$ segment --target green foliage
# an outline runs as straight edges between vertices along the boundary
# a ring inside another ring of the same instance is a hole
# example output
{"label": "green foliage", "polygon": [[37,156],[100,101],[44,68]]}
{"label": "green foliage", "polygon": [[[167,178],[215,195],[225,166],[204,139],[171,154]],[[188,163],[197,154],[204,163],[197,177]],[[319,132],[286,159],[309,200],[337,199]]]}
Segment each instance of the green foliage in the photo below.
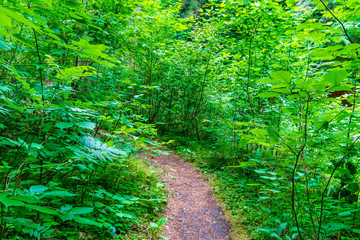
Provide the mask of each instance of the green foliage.
{"label": "green foliage", "polygon": [[[159,219],[156,223],[152,222],[150,223],[151,233],[151,239],[157,239],[158,231],[160,230],[163,225],[167,222],[167,219],[166,218],[163,218]],[[163,236],[159,236],[158,238],[161,239],[167,240],[168,238]]]}
{"label": "green foliage", "polygon": [[[175,39],[173,45],[167,45],[175,54],[169,53],[171,62],[176,62],[169,72],[169,78],[177,84],[172,88],[168,81],[159,81],[159,85],[163,90],[156,95],[159,100],[167,99],[167,104],[153,105],[153,109],[159,109],[156,116],[159,132],[190,150],[184,152],[191,161],[197,160],[204,171],[213,172],[218,178],[219,193],[233,213],[247,215],[243,223],[248,224],[254,239],[359,239],[356,229],[359,227],[358,200],[359,188],[358,165],[358,94],[359,32],[357,27],[360,15],[356,6],[360,1],[356,0],[352,2],[342,1],[240,1],[211,1],[203,6],[197,19],[193,18],[188,19],[195,27],[183,34],[181,40]],[[200,155],[194,148],[194,139],[201,140]],[[182,48],[177,47],[179,42],[183,41]]]}
{"label": "green foliage", "polygon": [[[358,197],[359,193],[358,83],[360,38],[359,25],[359,0],[343,1],[242,1],[238,0],[220,1],[106,1],[25,1],[5,0],[0,7],[0,118],[1,227],[0,238],[50,238],[57,235],[90,237],[96,233],[111,238],[130,237],[131,230],[142,213],[147,214],[162,207],[162,186],[153,186],[153,180],[146,183],[152,187],[150,191],[139,191],[137,183],[148,178],[142,171],[124,184],[123,179],[133,175],[129,171],[129,157],[141,148],[158,145],[152,140],[159,133],[187,147],[196,140],[202,142],[212,154],[206,157],[191,148],[187,153],[193,161],[201,157],[200,167],[218,176],[221,193],[234,214],[245,213],[254,239],[359,239]],[[156,235],[162,222],[150,222],[143,230]]]}
{"label": "green foliage", "polygon": [[[147,222],[155,218],[154,212],[161,210],[164,204],[164,191],[152,184],[159,182],[153,173],[143,173],[147,170],[139,169],[137,174],[129,173],[132,169],[129,158],[141,148],[150,144],[157,145],[150,139],[157,135],[153,125],[146,123],[146,119],[134,111],[145,102],[136,96],[148,92],[135,82],[143,76],[129,67],[135,57],[130,53],[137,48],[132,35],[136,27],[132,24],[142,18],[149,19],[161,6],[150,1],[141,1],[141,11],[137,11],[140,2],[130,2],[94,1],[90,3],[79,1],[21,1],[5,0],[0,7],[0,103],[0,129],[0,165],[1,187],[0,191],[1,207],[0,238],[29,239],[89,237],[102,238],[121,238],[142,224],[149,226]],[[177,8],[162,11],[168,22],[175,17],[168,14]],[[132,176],[131,183],[126,183],[125,179]],[[149,189],[141,192],[135,188]],[[142,220],[144,215],[148,216],[148,220]],[[142,28],[148,27],[147,22]]]}

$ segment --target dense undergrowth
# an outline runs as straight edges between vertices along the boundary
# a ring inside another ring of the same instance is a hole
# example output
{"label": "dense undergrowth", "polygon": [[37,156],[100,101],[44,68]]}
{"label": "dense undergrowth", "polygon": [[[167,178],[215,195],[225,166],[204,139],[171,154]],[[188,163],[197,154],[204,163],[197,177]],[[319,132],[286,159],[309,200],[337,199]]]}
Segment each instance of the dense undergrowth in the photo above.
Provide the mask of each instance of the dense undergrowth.
{"label": "dense undergrowth", "polygon": [[[139,236],[143,233],[144,238],[155,238],[157,229],[151,221],[159,220],[158,214],[164,206],[165,194],[159,179],[132,157],[140,148],[158,144],[152,140],[156,135],[156,128],[133,110],[148,108],[134,92],[149,86],[137,85],[133,80],[143,77],[131,71],[131,63],[135,58],[136,39],[133,34],[137,27],[134,22],[149,19],[161,6],[141,1],[142,11],[137,11],[138,2],[104,1],[87,2],[74,0],[66,1],[20,1],[6,0],[0,2],[0,161],[0,239],[80,239],[85,238],[108,239],[129,239],[130,235]],[[164,9],[164,14],[172,13]]]}
{"label": "dense undergrowth", "polygon": [[[33,237],[38,239],[69,234],[95,232],[114,238],[120,233],[125,236],[136,224],[134,212],[148,213],[162,207],[162,191],[142,173],[124,185],[120,192],[114,192],[122,186],[115,181],[129,175],[129,160],[140,148],[157,144],[150,139],[165,135],[194,152],[201,141],[209,154],[200,153],[199,167],[218,176],[219,189],[229,208],[249,215],[243,222],[248,223],[254,239],[356,239],[360,238],[359,207],[359,109],[358,104],[360,32],[360,0],[263,0],[154,1],[66,0],[3,0],[0,4],[0,147],[1,207],[0,238]],[[139,195],[132,188],[152,185]],[[165,220],[150,225],[152,233]]]}
{"label": "dense undergrowth", "polygon": [[242,222],[247,223],[254,239],[358,239],[360,231],[359,218],[359,161],[358,108],[359,54],[359,1],[210,1],[201,8],[198,15],[188,19],[195,26],[163,48],[168,49],[167,58],[161,59],[167,75],[156,83],[159,90],[153,93],[153,111],[149,118],[155,123],[161,134],[191,150],[198,147],[195,139],[203,145],[199,155],[202,168],[218,177],[219,189],[229,208],[248,216]]}
{"label": "dense undergrowth", "polygon": [[[253,161],[263,162],[253,167],[231,166],[234,160],[226,157],[226,152],[209,142],[199,142],[188,139],[181,144],[176,144],[172,147],[177,150],[179,154],[189,161],[195,163],[197,167],[209,177],[214,191],[223,204],[226,211],[233,226],[232,235],[234,239],[241,239],[245,238],[256,239],[282,239],[282,236],[288,236],[297,229],[286,227],[292,220],[290,204],[291,200],[290,190],[286,183],[287,179],[279,179],[278,174],[281,170],[286,169],[286,166],[280,165],[274,161],[270,161],[271,155],[258,151]],[[341,230],[342,239],[358,239],[357,232],[350,229],[357,224],[357,209],[354,209],[353,204],[346,201],[339,202],[339,199],[334,198],[326,204],[325,213],[330,223],[324,226],[325,232],[329,237],[328,239],[336,239]],[[307,224],[305,219],[301,219],[301,224]],[[287,178],[290,179],[292,175],[288,174]],[[307,201],[305,194],[303,201]],[[179,138],[179,143],[183,141]],[[349,235],[345,238],[343,235]]]}

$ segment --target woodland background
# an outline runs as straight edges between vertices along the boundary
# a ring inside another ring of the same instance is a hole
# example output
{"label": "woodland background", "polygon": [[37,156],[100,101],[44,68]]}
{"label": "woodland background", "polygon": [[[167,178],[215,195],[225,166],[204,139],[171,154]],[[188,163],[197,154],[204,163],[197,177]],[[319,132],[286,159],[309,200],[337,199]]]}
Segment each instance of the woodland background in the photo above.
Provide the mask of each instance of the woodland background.
{"label": "woodland background", "polygon": [[132,239],[157,238],[157,232],[163,223],[161,213],[166,201],[166,194],[162,184],[152,169],[134,156],[142,147],[162,153],[157,147],[166,144],[196,164],[200,169],[216,177],[215,190],[233,216],[233,225],[245,225],[253,239],[360,239],[359,207],[359,117],[358,96],[360,33],[360,0],[261,0],[205,0],[199,1],[145,0],[141,1],[79,0],[1,0],[0,7],[0,182],[0,239],[66,239],[92,236],[110,239]]}

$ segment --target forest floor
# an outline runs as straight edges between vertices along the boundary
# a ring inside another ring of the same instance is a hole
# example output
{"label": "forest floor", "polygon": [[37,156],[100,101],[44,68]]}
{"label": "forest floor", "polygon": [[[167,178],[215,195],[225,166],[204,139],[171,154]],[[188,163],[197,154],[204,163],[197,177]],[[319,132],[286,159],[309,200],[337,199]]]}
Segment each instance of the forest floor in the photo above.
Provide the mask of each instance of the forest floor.
{"label": "forest floor", "polygon": [[155,165],[162,170],[161,178],[165,181],[168,194],[168,203],[164,215],[168,220],[165,226],[165,233],[163,234],[171,240],[230,240],[231,224],[226,220],[223,212],[220,206],[217,202],[209,184],[204,179],[202,173],[197,171],[195,167],[174,154],[152,157],[141,153],[140,156],[149,160],[151,164]]}

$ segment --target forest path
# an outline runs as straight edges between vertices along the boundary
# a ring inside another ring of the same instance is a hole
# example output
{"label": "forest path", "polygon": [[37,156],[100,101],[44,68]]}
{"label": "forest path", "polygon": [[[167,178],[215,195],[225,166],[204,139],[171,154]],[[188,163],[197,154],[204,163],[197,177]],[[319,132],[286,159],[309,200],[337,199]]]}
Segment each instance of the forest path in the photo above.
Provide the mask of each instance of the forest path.
{"label": "forest path", "polygon": [[202,174],[195,169],[192,165],[177,156],[173,154],[153,157],[141,153],[140,156],[149,160],[151,164],[155,165],[164,171],[161,175],[166,184],[168,192],[168,204],[164,215],[168,220],[165,226],[166,236],[171,240],[230,240],[230,235],[231,226],[229,222],[225,220],[225,216],[220,207],[217,203],[209,185],[203,178]]}

